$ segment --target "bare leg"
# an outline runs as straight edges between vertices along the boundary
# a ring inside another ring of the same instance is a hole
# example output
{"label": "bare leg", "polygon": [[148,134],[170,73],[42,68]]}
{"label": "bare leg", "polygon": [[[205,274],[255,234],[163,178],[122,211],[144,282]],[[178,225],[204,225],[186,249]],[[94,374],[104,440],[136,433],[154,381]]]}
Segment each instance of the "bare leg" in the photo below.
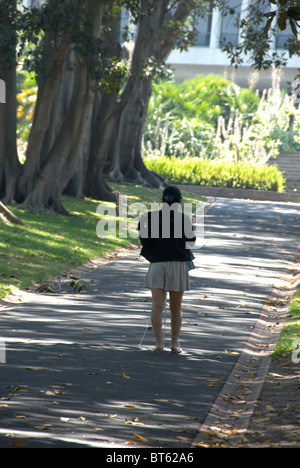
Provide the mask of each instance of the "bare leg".
{"label": "bare leg", "polygon": [[181,328],[182,318],[181,304],[182,302],[183,292],[170,291],[170,301],[171,323],[171,350],[177,353],[181,351],[178,345],[178,340]]}
{"label": "bare leg", "polygon": [[161,289],[156,288],[151,290],[152,294],[152,304],[151,319],[153,330],[156,340],[156,350],[162,350],[163,348],[162,322],[162,318],[165,301],[166,292]]}

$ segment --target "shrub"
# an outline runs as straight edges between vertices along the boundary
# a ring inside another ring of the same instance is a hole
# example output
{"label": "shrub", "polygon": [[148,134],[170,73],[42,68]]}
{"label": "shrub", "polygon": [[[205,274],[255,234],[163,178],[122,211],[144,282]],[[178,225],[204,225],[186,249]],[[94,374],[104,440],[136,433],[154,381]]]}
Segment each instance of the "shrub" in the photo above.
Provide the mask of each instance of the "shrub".
{"label": "shrub", "polygon": [[208,186],[214,186],[232,188],[238,188],[275,191],[280,192],[284,192],[284,179],[282,174],[278,169],[276,165],[270,165],[254,166],[250,164],[229,164],[225,162],[214,162],[199,158],[189,158],[181,159],[174,157],[157,156],[159,157],[144,158],[144,162],[148,168],[166,177],[170,183],[185,184]]}
{"label": "shrub", "polygon": [[180,119],[184,116],[188,119],[196,118],[204,123],[209,122],[211,126],[216,127],[219,116],[222,115],[227,122],[230,116],[231,108],[237,110],[245,115],[245,118],[250,118],[256,112],[260,100],[256,93],[250,90],[241,88],[234,83],[221,76],[210,74],[206,76],[199,75],[191,79],[186,80],[182,83],[176,83],[172,81],[165,82],[161,81],[153,85],[153,91],[150,102],[148,112],[148,119],[159,111],[162,118],[165,114],[170,114]]}
{"label": "shrub", "polygon": [[265,91],[261,97],[249,89],[241,88],[220,76],[215,75],[199,76],[179,84],[174,82],[160,82],[155,84],[148,108],[147,119],[144,131],[142,151],[145,156],[158,156],[197,157],[230,162],[247,162],[255,164],[265,164],[270,157],[276,157],[280,150],[300,149],[300,110],[295,107],[295,97],[280,90],[280,76],[277,70],[272,73],[272,89]]}

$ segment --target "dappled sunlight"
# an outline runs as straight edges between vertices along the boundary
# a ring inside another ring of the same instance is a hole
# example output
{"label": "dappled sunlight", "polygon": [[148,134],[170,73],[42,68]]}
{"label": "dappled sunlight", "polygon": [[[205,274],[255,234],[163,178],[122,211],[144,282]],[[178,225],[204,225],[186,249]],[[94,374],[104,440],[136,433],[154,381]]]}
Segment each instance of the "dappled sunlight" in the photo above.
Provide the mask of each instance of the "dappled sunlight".
{"label": "dappled sunlight", "polygon": [[[163,354],[153,353],[154,339],[150,323],[151,293],[142,286],[149,263],[139,260],[136,250],[127,256],[82,273],[83,289],[75,295],[69,275],[61,277],[61,292],[30,294],[25,301],[14,308],[7,308],[1,315],[2,335],[6,345],[6,361],[0,369],[2,404],[0,410],[1,421],[0,439],[9,447],[15,438],[25,439],[29,446],[68,447],[127,447],[126,443],[135,447],[190,447],[207,415],[236,366],[246,359],[245,374],[247,384],[259,384],[258,370],[261,362],[269,357],[272,347],[263,340],[272,332],[277,333],[277,322],[281,304],[267,302],[272,291],[284,291],[285,281],[281,279],[298,244],[296,225],[299,220],[293,208],[286,210],[286,222],[275,224],[274,211],[269,212],[274,224],[269,224],[271,231],[266,231],[252,216],[254,204],[247,202],[226,201],[227,209],[219,201],[208,211],[205,222],[206,238],[202,249],[194,249],[196,269],[190,272],[191,290],[185,293],[183,301],[183,319],[180,345],[184,351],[177,356],[170,352],[170,312],[167,304],[164,326],[165,348]],[[228,411],[236,410],[229,393],[224,393],[230,404]],[[243,410],[250,413],[253,395]],[[233,211],[240,225],[234,227]],[[59,286],[57,277],[53,286]],[[285,214],[280,211],[280,221]]]}

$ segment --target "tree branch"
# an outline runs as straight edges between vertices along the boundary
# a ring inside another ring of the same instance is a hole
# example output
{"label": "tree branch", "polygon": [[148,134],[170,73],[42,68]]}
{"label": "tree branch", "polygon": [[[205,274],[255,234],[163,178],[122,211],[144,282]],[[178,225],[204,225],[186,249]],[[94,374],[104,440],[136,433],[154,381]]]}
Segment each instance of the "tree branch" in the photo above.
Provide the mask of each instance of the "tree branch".
{"label": "tree branch", "polygon": [[11,212],[0,200],[0,217],[4,218],[4,220],[10,223],[18,225],[25,225],[25,223]]}

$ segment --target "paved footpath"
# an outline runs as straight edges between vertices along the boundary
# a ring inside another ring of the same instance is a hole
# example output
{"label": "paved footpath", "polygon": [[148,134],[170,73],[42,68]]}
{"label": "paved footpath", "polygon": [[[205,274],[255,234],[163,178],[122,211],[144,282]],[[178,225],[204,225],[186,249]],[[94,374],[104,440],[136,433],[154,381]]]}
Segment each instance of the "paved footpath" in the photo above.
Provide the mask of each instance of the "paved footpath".
{"label": "paved footpath", "polygon": [[223,434],[242,432],[248,422],[269,364],[269,353],[277,337],[286,311],[283,290],[286,298],[293,273],[293,264],[299,243],[300,221],[300,204],[216,198],[209,199],[205,213],[205,245],[195,246],[196,268],[190,273],[192,290],[185,294],[183,305],[183,324],[180,343],[184,351],[179,356],[169,352],[170,324],[168,313],[165,328],[165,353],[159,354],[152,351],[154,343],[151,329],[147,330],[151,305],[150,293],[142,286],[148,263],[139,258],[139,250],[134,249],[127,255],[84,272],[82,277],[87,287],[79,294],[75,294],[69,284],[71,278],[63,278],[62,289],[59,293],[31,294],[29,302],[0,310],[1,323],[0,336],[5,345],[6,361],[0,367],[0,447],[59,448],[94,447],[114,449],[157,448],[189,449],[204,446],[211,432]]}

